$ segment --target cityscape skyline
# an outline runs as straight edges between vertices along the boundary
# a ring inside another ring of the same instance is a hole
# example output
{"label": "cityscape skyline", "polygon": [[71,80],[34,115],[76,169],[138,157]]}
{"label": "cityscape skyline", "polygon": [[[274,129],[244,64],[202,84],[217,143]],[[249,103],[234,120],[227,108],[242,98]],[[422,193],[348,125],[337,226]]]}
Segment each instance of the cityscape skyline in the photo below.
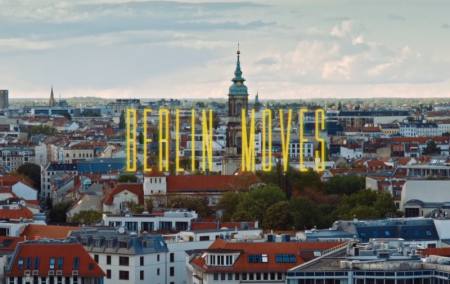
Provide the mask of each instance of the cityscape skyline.
{"label": "cityscape skyline", "polygon": [[105,98],[225,98],[233,70],[237,43],[241,44],[243,70],[252,97],[258,92],[261,100],[278,98],[295,99],[313,98],[432,97],[450,97],[450,56],[446,51],[450,45],[449,24],[445,12],[450,4],[437,0],[429,2],[415,1],[413,6],[401,1],[393,3],[384,1],[373,4],[368,1],[348,1],[339,4],[328,1],[199,1],[123,1],[119,0],[51,1],[22,1],[2,1],[0,43],[2,89],[10,89],[10,98],[48,98],[51,86],[55,87],[55,96],[63,98],[93,96]]}

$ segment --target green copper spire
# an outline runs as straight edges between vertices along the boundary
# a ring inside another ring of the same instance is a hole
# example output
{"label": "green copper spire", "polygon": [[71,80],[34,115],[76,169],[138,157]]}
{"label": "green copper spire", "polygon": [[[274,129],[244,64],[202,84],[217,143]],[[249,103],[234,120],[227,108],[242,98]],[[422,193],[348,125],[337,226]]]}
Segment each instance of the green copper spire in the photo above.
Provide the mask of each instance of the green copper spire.
{"label": "green copper spire", "polygon": [[238,44],[236,68],[234,74],[235,75],[233,79],[232,80],[233,84],[230,86],[229,90],[229,94],[232,95],[248,96],[247,88],[244,84],[245,79],[242,77],[242,73],[240,65],[240,55],[239,44]]}

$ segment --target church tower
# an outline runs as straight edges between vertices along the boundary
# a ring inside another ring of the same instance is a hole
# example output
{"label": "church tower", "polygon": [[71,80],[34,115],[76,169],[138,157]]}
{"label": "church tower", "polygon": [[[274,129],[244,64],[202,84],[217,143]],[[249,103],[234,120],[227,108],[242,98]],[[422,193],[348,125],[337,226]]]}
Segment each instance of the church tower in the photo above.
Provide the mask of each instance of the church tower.
{"label": "church tower", "polygon": [[51,92],[49,102],[49,107],[54,107],[56,104],[54,96],[53,87],[51,87]]}
{"label": "church tower", "polygon": [[248,90],[244,83],[245,79],[243,78],[240,63],[240,51],[238,47],[237,54],[237,61],[233,79],[232,80],[232,84],[229,89],[228,100],[228,119],[226,136],[227,140],[226,148],[222,168],[222,174],[227,175],[233,174],[239,170],[241,161],[240,159],[241,149],[241,112],[244,108],[248,113]]}

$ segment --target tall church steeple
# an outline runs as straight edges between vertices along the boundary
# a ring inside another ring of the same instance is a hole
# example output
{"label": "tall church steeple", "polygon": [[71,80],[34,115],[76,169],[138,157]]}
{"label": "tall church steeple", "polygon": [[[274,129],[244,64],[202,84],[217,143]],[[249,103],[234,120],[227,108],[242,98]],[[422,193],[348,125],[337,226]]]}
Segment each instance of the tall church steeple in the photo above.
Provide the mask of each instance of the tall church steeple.
{"label": "tall church steeple", "polygon": [[229,95],[246,96],[248,96],[248,92],[247,88],[244,84],[245,80],[242,76],[242,72],[240,64],[240,53],[239,46],[238,44],[237,56],[236,69],[235,67],[234,77],[232,80],[233,84],[230,86],[229,91]]}
{"label": "tall church steeple", "polygon": [[242,110],[248,111],[248,90],[244,83],[245,79],[243,77],[240,62],[240,50],[238,44],[236,67],[235,66],[234,76],[232,80],[233,84],[229,87],[228,100],[228,117],[227,130],[226,134],[227,138],[224,159],[222,165],[222,174],[227,175],[233,174],[240,169],[241,138],[241,122]]}
{"label": "tall church steeple", "polygon": [[51,88],[51,92],[49,102],[49,107],[53,107],[57,104],[56,103],[54,96],[53,85]]}

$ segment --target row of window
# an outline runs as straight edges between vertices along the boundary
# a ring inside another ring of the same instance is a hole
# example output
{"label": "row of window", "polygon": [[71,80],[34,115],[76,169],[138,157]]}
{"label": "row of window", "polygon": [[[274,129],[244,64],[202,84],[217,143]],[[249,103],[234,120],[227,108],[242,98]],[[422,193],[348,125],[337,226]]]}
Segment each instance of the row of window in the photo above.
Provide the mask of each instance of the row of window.
{"label": "row of window", "polygon": [[214,280],[240,280],[247,281],[245,280],[252,281],[261,281],[278,280],[282,280],[283,278],[283,273],[279,272],[275,273],[276,272],[267,273],[269,272],[266,272],[262,273],[214,273],[213,276]]}
{"label": "row of window", "polygon": [[216,255],[212,254],[210,255],[209,256],[209,265],[214,266],[229,266],[233,264],[233,256],[231,255]]}
{"label": "row of window", "polygon": [[[18,262],[18,269],[21,270],[25,269],[28,270],[39,270],[40,266],[40,258],[41,257],[37,256],[33,258],[31,257],[27,257],[25,258],[19,257]],[[59,270],[63,269],[64,261],[64,257],[50,257],[49,262],[49,269],[52,270],[56,269]],[[72,269],[75,270],[79,270],[80,265],[80,261],[79,257],[75,257],[73,258],[73,262]]]}
{"label": "row of window", "polygon": [[[10,277],[8,283],[11,284],[78,284],[79,282],[79,278],[78,276],[68,277],[57,276],[43,277],[33,276],[32,281],[33,282],[29,282],[29,281],[30,280],[24,281],[22,277],[16,277],[18,278]],[[101,282],[97,278],[95,281],[97,283]],[[72,278],[72,283],[71,281]]]}
{"label": "row of window", "polygon": [[[129,271],[121,270],[118,272],[118,276],[119,280],[129,280]],[[145,280],[145,274],[144,270],[140,270],[139,273],[139,279],[141,280]],[[106,272],[106,277],[107,279],[111,279],[112,275],[112,271],[109,269],[107,269]],[[169,275],[173,277],[174,275],[175,277],[175,269],[174,267],[170,267],[169,270]],[[157,268],[156,275],[159,276],[160,274],[160,268]],[[57,284],[61,284],[63,283],[59,283]]]}
{"label": "row of window", "polygon": [[[129,257],[121,256],[119,258],[119,265],[122,266],[129,266]],[[170,252],[169,259],[171,263],[175,262],[175,254]],[[111,260],[111,255],[106,255],[106,263],[107,265],[111,265],[112,261]],[[144,256],[141,256],[140,259],[140,266],[144,266],[145,264],[145,260]],[[95,262],[99,263],[99,256],[98,254],[94,254],[94,258]],[[157,260],[159,263],[160,259],[160,254],[157,254]],[[26,269],[30,269],[32,268],[28,268]]]}

